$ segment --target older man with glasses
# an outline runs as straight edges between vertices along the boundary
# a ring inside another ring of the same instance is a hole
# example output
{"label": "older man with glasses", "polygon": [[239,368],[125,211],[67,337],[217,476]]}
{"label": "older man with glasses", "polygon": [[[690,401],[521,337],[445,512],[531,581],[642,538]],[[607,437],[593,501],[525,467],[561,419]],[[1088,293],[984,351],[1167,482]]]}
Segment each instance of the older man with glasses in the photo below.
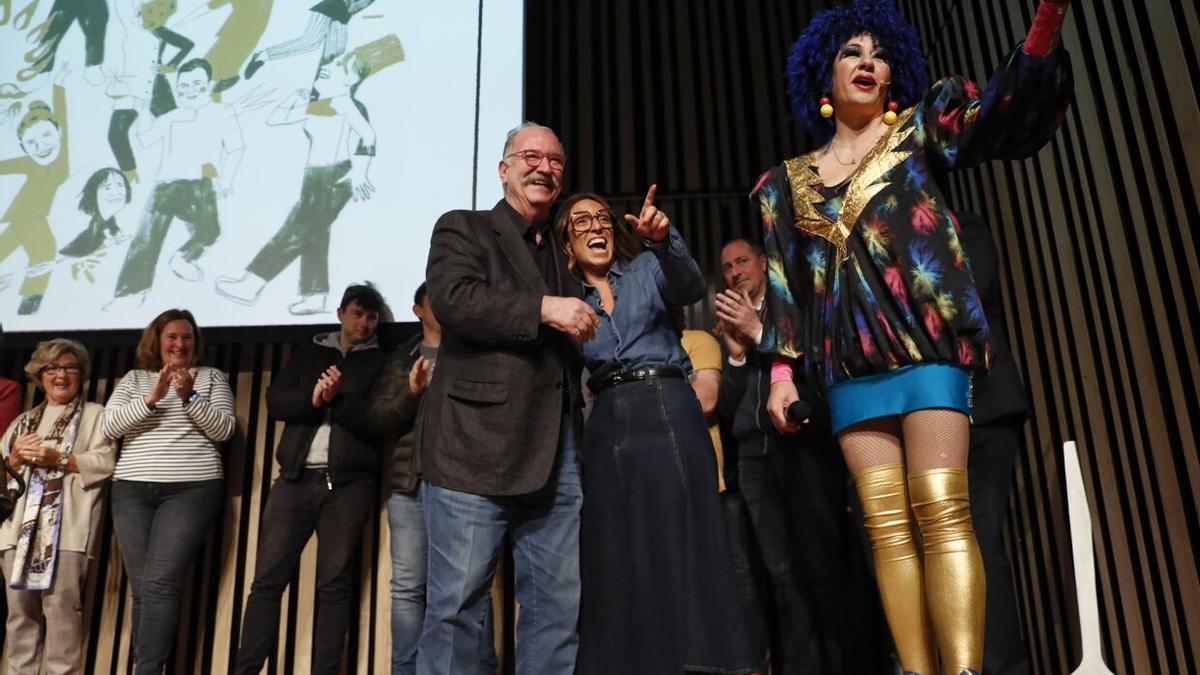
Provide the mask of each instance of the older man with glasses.
{"label": "older man with glasses", "polygon": [[574,672],[579,604],[579,524],[582,496],[577,457],[581,429],[580,359],[576,344],[592,337],[599,318],[580,298],[581,286],[569,277],[564,256],[549,224],[550,210],[561,189],[565,159],[560,142],[551,129],[528,122],[509,132],[498,167],[505,197],[489,211],[451,211],[441,217],[433,232],[427,270],[428,291],[443,331],[438,357],[438,374],[429,385],[417,424],[416,448],[425,481],[424,502],[428,531],[427,607],[416,672],[456,674],[477,670],[482,636],[480,622],[502,542],[508,534],[514,550],[517,599],[522,608],[517,629],[517,673],[568,674]]}

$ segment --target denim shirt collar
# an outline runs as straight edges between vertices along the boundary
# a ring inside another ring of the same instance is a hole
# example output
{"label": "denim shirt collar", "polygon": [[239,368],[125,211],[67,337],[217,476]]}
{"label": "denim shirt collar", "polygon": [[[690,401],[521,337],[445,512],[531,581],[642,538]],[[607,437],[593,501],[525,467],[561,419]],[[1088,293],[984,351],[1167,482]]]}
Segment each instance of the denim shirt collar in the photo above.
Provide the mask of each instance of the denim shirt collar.
{"label": "denim shirt collar", "polygon": [[[612,276],[621,277],[625,274],[628,263],[614,258],[609,270],[606,274],[606,278],[611,278]],[[595,287],[584,278],[582,284],[585,291],[595,290]]]}

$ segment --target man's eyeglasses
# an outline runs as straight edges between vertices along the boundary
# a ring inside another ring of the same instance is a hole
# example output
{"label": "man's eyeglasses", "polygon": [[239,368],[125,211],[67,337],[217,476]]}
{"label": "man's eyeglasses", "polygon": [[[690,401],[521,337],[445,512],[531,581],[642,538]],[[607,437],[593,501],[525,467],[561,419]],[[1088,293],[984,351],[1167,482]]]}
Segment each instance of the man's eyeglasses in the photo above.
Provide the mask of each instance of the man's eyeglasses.
{"label": "man's eyeglasses", "polygon": [[78,375],[83,369],[78,365],[70,364],[68,365],[48,365],[43,367],[40,372],[47,375],[55,376],[61,373],[72,375]]}
{"label": "man's eyeglasses", "polygon": [[593,220],[602,229],[613,229],[612,214],[607,211],[600,211],[592,213],[586,211],[574,212],[569,216],[568,221],[572,229],[576,233],[585,233],[593,228]]}
{"label": "man's eyeglasses", "polygon": [[561,155],[549,155],[536,150],[525,150],[511,153],[506,158],[518,157],[524,160],[528,167],[533,168],[539,167],[544,159],[548,160],[552,170],[557,171],[562,171],[565,164],[565,158]]}

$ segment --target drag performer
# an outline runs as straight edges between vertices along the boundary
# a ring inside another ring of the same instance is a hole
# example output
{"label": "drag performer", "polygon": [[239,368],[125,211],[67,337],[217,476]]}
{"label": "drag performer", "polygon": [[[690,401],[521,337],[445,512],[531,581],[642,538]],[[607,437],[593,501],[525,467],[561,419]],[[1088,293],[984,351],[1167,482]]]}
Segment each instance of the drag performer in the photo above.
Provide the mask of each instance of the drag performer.
{"label": "drag performer", "polygon": [[580,675],[616,673],[751,672],[753,660],[740,622],[729,621],[738,611],[730,549],[718,495],[715,456],[699,403],[687,377],[691,367],[671,320],[669,305],[686,305],[703,298],[707,283],[679,233],[655,206],[652,185],[638,217],[626,216],[633,228],[615,220],[609,205],[596,195],[580,194],[567,198],[555,228],[570,270],[583,282],[584,299],[599,316],[594,338],[582,343],[582,354],[591,376],[587,386],[597,395],[584,438],[584,502],[581,526],[581,595],[580,646],[576,672]]}
{"label": "drag performer", "polygon": [[[1015,159],[1030,156],[1045,144],[1063,119],[1072,88],[1069,64],[1058,38],[1067,2],[1043,0],[1026,40],[1003,61],[983,91],[963,77],[944,78],[923,92],[926,69],[915,32],[889,1],[862,1],[818,14],[793,46],[788,63],[788,91],[794,113],[824,145],[764,173],[752,193],[762,214],[770,280],[768,298],[770,322],[759,347],[777,355],[768,410],[780,430],[795,431],[785,412],[798,395],[793,377],[824,386],[835,432],[856,481],[874,554],[882,599],[904,671],[916,673],[978,673],[982,659],[985,580],[969,512],[967,466],[970,372],[986,370],[990,356],[986,318],[957,234],[958,226],[932,176],[942,171],[972,166],[990,158]],[[918,557],[909,520],[910,505],[923,535],[925,559]]]}

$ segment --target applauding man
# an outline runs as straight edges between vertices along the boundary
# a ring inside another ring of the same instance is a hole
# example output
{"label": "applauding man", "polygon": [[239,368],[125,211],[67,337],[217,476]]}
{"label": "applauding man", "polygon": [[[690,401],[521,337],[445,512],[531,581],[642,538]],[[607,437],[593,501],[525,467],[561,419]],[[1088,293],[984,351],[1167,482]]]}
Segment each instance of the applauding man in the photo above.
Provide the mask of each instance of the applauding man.
{"label": "applauding man", "polygon": [[235,673],[258,673],[273,649],[278,632],[281,595],[294,574],[307,540],[315,532],[318,538],[317,569],[317,610],[312,659],[312,673],[337,674],[350,617],[353,563],[359,548],[362,526],[374,505],[380,460],[380,433],[367,413],[366,402],[376,374],[383,367],[384,357],[376,342],[375,331],[384,301],[371,285],[352,285],[345,290],[337,315],[342,328],[337,332],[315,336],[313,342],[298,346],[267,392],[270,416],[287,424],[275,454],[281,471],[271,489],[264,512],[253,583],[244,616],[242,636]]}

